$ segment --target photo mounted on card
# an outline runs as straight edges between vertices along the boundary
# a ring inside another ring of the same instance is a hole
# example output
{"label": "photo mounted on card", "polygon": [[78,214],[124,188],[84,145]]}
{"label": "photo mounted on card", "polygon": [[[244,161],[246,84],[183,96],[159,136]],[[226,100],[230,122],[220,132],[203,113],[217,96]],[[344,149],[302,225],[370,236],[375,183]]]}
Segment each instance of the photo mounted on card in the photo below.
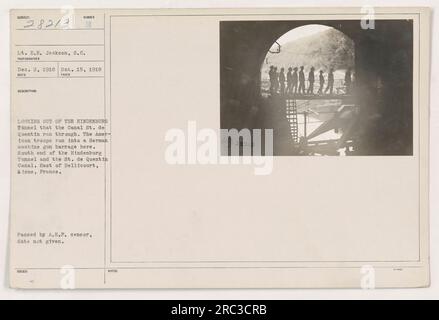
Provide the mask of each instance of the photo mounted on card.
{"label": "photo mounted on card", "polygon": [[[367,22],[359,20],[323,20],[220,21],[221,92],[221,127],[229,134],[234,129],[273,130],[274,134],[271,140],[263,140],[275,156],[357,156],[380,155],[413,156],[413,20],[384,20]],[[251,144],[247,144],[247,151],[249,155],[254,154]],[[240,145],[230,143],[225,135],[224,143],[229,146]],[[263,144],[253,136],[253,143]],[[243,132],[242,139],[248,138]]]}
{"label": "photo mounted on card", "polygon": [[388,288],[429,286],[428,139],[429,132],[430,12],[429,8],[338,8],[235,9],[57,9],[11,10],[11,107],[12,179],[10,245],[10,286],[16,288]]}

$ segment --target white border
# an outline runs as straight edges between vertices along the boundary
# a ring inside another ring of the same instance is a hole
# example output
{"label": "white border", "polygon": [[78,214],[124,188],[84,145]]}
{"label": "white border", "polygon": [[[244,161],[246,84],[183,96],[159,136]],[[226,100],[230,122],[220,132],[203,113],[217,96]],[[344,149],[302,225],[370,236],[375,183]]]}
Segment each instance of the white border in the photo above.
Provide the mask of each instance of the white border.
{"label": "white border", "polygon": [[[439,211],[439,198],[431,197],[430,211],[431,245],[431,287],[423,289],[395,289],[367,291],[346,289],[342,290],[321,289],[317,290],[300,290],[296,289],[286,290],[162,290],[91,290],[67,291],[37,290],[29,291],[8,289],[7,276],[7,248],[9,208],[9,139],[10,135],[9,118],[9,41],[9,10],[13,8],[35,8],[35,3],[30,0],[2,0],[0,4],[0,41],[0,274],[1,278],[0,289],[0,299],[327,299],[437,299],[439,295],[439,217],[434,213]],[[62,6],[68,6],[88,8],[120,8],[124,7],[133,8],[175,8],[256,7],[256,2],[248,0],[236,0],[232,2],[225,0],[169,0],[165,1],[155,0],[144,1],[136,0],[111,0],[103,2],[95,0],[79,1],[40,0],[37,8],[58,8]],[[430,100],[431,136],[431,163],[430,194],[437,195],[439,190],[439,176],[438,172],[439,156],[439,107],[437,95],[432,95]],[[298,7],[321,6],[345,6],[356,7],[364,5],[383,5],[382,1],[369,1],[295,0],[294,5]],[[433,8],[432,17],[432,35],[438,34],[439,31],[435,21],[439,7],[437,0],[400,1],[389,0],[385,2],[385,7],[398,6],[424,6]],[[432,48],[431,75],[431,88],[437,88],[439,83],[438,76],[439,72],[437,59],[438,53],[438,45],[433,36]],[[291,1],[285,0],[262,0],[257,3],[258,7],[285,7],[291,5]]]}

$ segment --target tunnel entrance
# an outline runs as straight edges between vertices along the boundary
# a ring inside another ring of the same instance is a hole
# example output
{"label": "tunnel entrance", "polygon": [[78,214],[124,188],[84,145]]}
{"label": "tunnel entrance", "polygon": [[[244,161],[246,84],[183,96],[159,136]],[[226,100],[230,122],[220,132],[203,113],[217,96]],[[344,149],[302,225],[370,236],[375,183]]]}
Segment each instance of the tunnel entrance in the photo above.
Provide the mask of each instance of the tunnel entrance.
{"label": "tunnel entrance", "polygon": [[[283,112],[290,127],[291,138],[299,153],[329,155],[353,152],[353,144],[352,137],[348,137],[346,130],[350,127],[350,122],[355,122],[355,116],[358,112],[353,98],[355,90],[355,42],[342,32],[332,27],[316,24],[310,24],[295,28],[285,33],[274,42],[266,54],[261,67],[260,92],[263,98],[267,99],[272,107],[273,112]],[[339,119],[342,112],[345,119]],[[282,121],[278,124],[282,126]]]}
{"label": "tunnel entrance", "polygon": [[[413,135],[413,78],[413,20],[380,20],[373,30],[363,29],[359,20],[265,20],[261,21],[221,21],[220,26],[220,128],[225,129],[273,129],[274,134],[273,145],[274,154],[278,156],[311,155],[412,155],[414,142]],[[304,89],[288,87],[288,68],[298,67],[304,65]],[[270,85],[270,66],[277,66],[277,74],[284,67],[284,84]],[[347,67],[352,67],[350,78],[350,93],[346,91],[345,79]],[[331,66],[334,74],[333,88],[326,91]],[[309,93],[309,72],[314,66],[314,83]],[[323,70],[324,88],[320,93],[320,70]],[[291,36],[296,31],[296,37]]]}

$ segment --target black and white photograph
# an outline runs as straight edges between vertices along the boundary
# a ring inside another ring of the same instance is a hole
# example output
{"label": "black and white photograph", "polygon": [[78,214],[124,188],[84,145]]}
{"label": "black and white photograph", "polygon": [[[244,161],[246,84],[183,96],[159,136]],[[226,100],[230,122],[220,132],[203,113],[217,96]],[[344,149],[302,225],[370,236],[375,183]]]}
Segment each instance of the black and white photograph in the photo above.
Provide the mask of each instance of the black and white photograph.
{"label": "black and white photograph", "polygon": [[290,300],[433,299],[439,297],[439,219],[429,212],[439,211],[438,192],[439,121],[437,43],[439,6],[432,0],[407,0],[403,3],[384,4],[378,1],[262,1],[256,5],[247,1],[151,1],[117,0],[107,7],[105,2],[77,0],[62,6],[54,0],[43,0],[38,5],[28,0],[7,0],[0,4],[4,33],[0,45],[0,78],[0,240],[1,300],[111,300],[136,299],[156,301],[146,308],[147,319],[282,319],[293,310]]}
{"label": "black and white photograph", "polygon": [[413,154],[413,20],[378,20],[370,22],[358,20],[330,20],[302,21],[222,21],[220,27],[221,129],[273,129],[273,156],[280,156],[386,156],[409,156]]}

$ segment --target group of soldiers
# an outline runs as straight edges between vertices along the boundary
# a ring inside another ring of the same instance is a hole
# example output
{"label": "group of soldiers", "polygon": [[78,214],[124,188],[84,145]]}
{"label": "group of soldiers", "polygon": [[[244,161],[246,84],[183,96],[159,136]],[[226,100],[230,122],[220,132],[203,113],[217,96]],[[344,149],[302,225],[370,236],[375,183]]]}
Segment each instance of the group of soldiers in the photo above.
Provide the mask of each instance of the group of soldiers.
{"label": "group of soldiers", "polygon": [[[279,72],[275,66],[270,66],[269,74],[270,82],[270,92],[272,95],[276,93],[292,95],[292,94],[309,95],[314,95],[315,72],[315,68],[311,67],[308,73],[308,88],[306,88],[304,66],[300,66],[300,71],[297,67],[293,68],[291,66],[285,76],[285,71],[282,67]],[[332,96],[334,87],[334,69],[330,68],[327,77],[327,85],[325,90],[323,91],[325,83],[324,71],[320,69],[318,78],[319,82],[319,88],[317,94],[330,93]],[[345,74],[345,80],[346,94],[350,94],[352,83],[351,74],[351,70],[349,67]]]}

